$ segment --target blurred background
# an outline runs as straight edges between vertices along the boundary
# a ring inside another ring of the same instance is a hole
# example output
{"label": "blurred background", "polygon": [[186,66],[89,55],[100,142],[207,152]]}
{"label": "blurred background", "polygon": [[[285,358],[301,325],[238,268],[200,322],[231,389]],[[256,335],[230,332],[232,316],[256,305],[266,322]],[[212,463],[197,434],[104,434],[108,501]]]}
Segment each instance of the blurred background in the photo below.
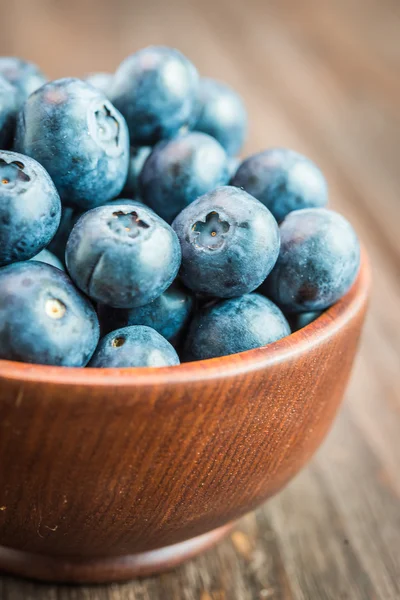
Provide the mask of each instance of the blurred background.
{"label": "blurred background", "polygon": [[114,70],[126,55],[153,43],[177,47],[195,63],[202,74],[222,79],[240,92],[250,113],[250,133],[243,155],[272,146],[288,146],[309,156],[322,168],[328,180],[332,206],[350,218],[368,250],[373,265],[374,287],[368,321],[344,407],[328,439],[313,462],[288,488],[255,514],[243,520],[232,536],[212,551],[169,575],[121,586],[75,590],[35,585],[5,577],[0,583],[1,600],[25,598],[56,599],[197,599],[201,600],[284,599],[324,600],[381,598],[385,600],[400,598],[400,309],[400,43],[400,3],[396,0],[110,0],[0,0],[0,55],[17,55],[37,63],[50,78]]}

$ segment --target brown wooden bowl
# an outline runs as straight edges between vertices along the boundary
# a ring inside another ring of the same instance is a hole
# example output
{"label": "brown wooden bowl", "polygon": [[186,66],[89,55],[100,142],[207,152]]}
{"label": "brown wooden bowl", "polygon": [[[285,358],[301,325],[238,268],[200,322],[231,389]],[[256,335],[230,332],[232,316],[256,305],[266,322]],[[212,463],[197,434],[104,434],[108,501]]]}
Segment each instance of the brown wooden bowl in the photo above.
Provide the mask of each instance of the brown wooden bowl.
{"label": "brown wooden bowl", "polygon": [[267,347],[221,358],[159,369],[80,369],[38,366],[0,360],[0,568],[12,573],[52,581],[92,582],[116,581],[157,572],[176,565],[213,543],[229,529],[231,523],[279,491],[309,459],[326,435],[340,403],[349,376],[365,314],[370,278],[368,262],[364,252],[359,277],[348,294],[309,326]]}

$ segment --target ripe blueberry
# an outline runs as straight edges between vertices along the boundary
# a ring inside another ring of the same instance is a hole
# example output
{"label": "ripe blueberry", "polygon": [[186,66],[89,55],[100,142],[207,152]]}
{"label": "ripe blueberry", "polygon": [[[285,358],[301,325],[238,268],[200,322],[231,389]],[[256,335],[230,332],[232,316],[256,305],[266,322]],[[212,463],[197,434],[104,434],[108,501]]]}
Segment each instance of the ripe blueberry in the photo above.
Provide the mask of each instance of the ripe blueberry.
{"label": "ripe blueberry", "polygon": [[130,157],[128,174],[126,182],[121,195],[131,198],[136,198],[140,196],[139,187],[139,177],[142,170],[143,166],[151,151],[151,147],[144,146],[142,147],[132,147],[130,151]]}
{"label": "ripe blueberry", "polygon": [[315,311],[313,312],[296,313],[288,315],[288,318],[292,331],[297,331],[305,327],[311,323],[315,320],[322,314],[321,311]]}
{"label": "ripe blueberry", "polygon": [[0,151],[0,266],[23,260],[30,259],[47,246],[57,230],[60,221],[61,209],[60,199],[56,189],[48,174],[40,164],[31,158],[14,152]]}
{"label": "ripe blueberry", "polygon": [[0,148],[4,150],[9,149],[14,134],[16,113],[17,111],[17,93],[15,89],[4,77],[0,75]]}
{"label": "ripe blueberry", "polygon": [[112,101],[124,116],[128,125],[132,144],[140,146],[152,145],[162,139],[174,137],[182,127],[189,123],[195,104],[198,87],[198,76],[197,71],[190,61],[177,50],[170,48],[153,46],[141,50],[124,60],[116,72],[113,84],[111,96]]}
{"label": "ripe blueberry", "polygon": [[326,206],[328,199],[327,184],[321,171],[311,160],[291,150],[279,148],[274,148],[255,154],[244,160],[231,180],[232,185],[242,188],[260,200],[272,213],[279,223],[291,211],[307,208]]}
{"label": "ripe blueberry", "polygon": [[176,277],[181,261],[181,253],[178,239],[171,227],[161,219],[150,209],[139,205],[119,204],[96,208],[84,214],[75,225],[68,240],[66,251],[66,262],[67,268],[77,286],[96,301],[118,308],[129,308],[141,306],[153,301],[165,291]]}
{"label": "ripe blueberry", "polygon": [[44,249],[32,258],[30,260],[44,263],[50,265],[59,269],[65,271],[64,267],[62,263],[53,253],[46,249]]}
{"label": "ripe blueberry", "polygon": [[264,281],[276,262],[279,251],[279,230],[275,219],[266,207],[244,191],[233,187],[225,186],[202,196],[180,213],[173,223],[173,227],[179,238],[182,250],[182,264],[180,276],[185,285],[196,293],[225,298],[237,296],[253,291]]}
{"label": "ripe blueberry", "polygon": [[182,286],[176,282],[152,302],[141,307],[130,309],[117,309],[102,305],[98,305],[98,313],[102,330],[106,333],[119,328],[134,325],[142,325],[150,327],[154,329],[174,345],[178,343],[185,331],[193,309],[193,296]]}
{"label": "ripe blueberry", "polygon": [[85,366],[95,350],[99,337],[99,326],[95,311],[85,297],[79,293],[65,273],[58,269],[40,262],[28,261],[13,264],[0,269],[0,358],[30,363],[76,367]]}
{"label": "ripe blueberry", "polygon": [[224,148],[228,155],[232,156],[236,154],[241,150],[247,134],[247,113],[243,103],[239,95],[227,85],[213,79],[201,77],[197,102],[197,120],[193,128],[213,136]]}
{"label": "ripe blueberry", "polygon": [[152,328],[144,326],[132,326],[119,329],[110,333],[102,338],[88,367],[100,368],[153,367],[160,367],[180,364],[179,358],[175,350],[171,344],[157,332]]}
{"label": "ripe blueberry", "polygon": [[178,137],[170,141],[164,141],[157,144],[145,163],[140,176],[141,196],[148,205],[167,222],[171,222],[184,208],[200,196],[229,181],[229,166],[227,156],[221,145],[213,138],[204,133],[192,132]]}
{"label": "ripe blueberry", "polygon": [[103,93],[107,98],[110,93],[113,81],[113,75],[108,73],[99,72],[97,73],[91,73],[85,77],[84,81]]}
{"label": "ripe blueberry", "polygon": [[305,209],[290,213],[280,225],[281,241],[281,250],[276,264],[267,280],[261,289],[286,312],[307,312],[324,310],[342,297],[349,290],[355,279],[360,265],[360,249],[357,235],[347,220],[336,212],[326,209]]}
{"label": "ripe blueberry", "polygon": [[191,323],[184,348],[182,360],[191,361],[223,356],[237,353],[263,346],[278,340],[290,334],[290,327],[284,315],[274,303],[259,294],[247,294],[239,297],[221,301],[199,311]]}
{"label": "ripe blueberry", "polygon": [[46,82],[46,78],[40,70],[35,64],[25,61],[15,57],[0,57],[0,73],[7,81],[13,85],[16,90],[18,105],[21,106],[26,99]]}
{"label": "ripe blueberry", "polygon": [[29,97],[18,117],[16,137],[16,147],[26,154],[36,159],[47,169],[59,192],[64,205],[70,206],[82,211],[98,206],[114,198],[121,192],[127,178],[129,159],[129,142],[126,124],[123,118],[102,93],[91,86],[77,79],[62,79],[46,84]]}

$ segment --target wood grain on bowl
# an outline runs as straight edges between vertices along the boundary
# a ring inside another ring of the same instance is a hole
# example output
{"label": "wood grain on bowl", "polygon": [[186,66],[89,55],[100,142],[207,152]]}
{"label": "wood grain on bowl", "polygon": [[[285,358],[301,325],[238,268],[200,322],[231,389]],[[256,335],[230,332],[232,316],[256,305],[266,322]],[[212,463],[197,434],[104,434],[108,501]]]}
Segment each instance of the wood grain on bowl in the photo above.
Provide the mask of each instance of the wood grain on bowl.
{"label": "wood grain on bowl", "polygon": [[[52,580],[92,581],[124,579],[137,574],[153,572],[176,564],[185,557],[181,543],[216,530],[247,513],[282,488],[308,460],[326,435],[342,398],[354,358],[366,308],[370,276],[365,252],[357,281],[345,297],[306,328],[267,347],[227,357],[161,369],[83,370],[36,366],[0,361],[0,546],[0,567],[13,572]],[[204,538],[193,543],[187,557],[211,541]],[[43,559],[31,555],[50,556],[51,568],[43,568]],[[174,548],[164,554],[159,550],[173,545],[180,558],[174,560]],[[97,566],[106,560],[108,570],[103,572]],[[32,573],[32,560],[39,567]]]}

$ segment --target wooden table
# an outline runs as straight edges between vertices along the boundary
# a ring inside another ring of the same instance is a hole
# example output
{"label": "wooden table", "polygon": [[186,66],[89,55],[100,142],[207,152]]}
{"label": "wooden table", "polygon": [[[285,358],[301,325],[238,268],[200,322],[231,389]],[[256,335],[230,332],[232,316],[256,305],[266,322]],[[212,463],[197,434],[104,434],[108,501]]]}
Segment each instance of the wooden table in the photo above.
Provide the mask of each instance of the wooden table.
{"label": "wooden table", "polygon": [[400,6],[396,0],[192,0],[103,1],[99,0],[21,0],[12,3],[0,0],[3,17],[0,22],[0,54],[17,54],[38,62],[51,77],[113,69],[126,54],[151,43],[177,46],[195,61],[202,73],[223,79],[241,91],[251,114],[251,131],[245,154],[273,145],[290,146],[317,161],[328,177],[332,205],[352,220],[369,251],[374,269],[374,290],[368,322],[344,406],[326,443],[310,465],[284,491],[254,514],[242,520],[233,534],[213,550],[169,574],[124,585],[82,588],[46,586],[7,577],[0,579],[0,600],[253,600],[351,600],[400,599],[400,260],[400,46],[399,42]]}

